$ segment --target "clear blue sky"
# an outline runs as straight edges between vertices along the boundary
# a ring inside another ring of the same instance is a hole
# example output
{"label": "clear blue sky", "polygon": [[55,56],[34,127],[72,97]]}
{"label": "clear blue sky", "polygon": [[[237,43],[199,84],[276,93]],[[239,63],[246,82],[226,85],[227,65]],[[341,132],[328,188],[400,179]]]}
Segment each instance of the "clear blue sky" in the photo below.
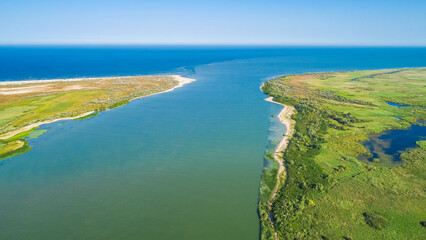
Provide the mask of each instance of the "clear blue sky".
{"label": "clear blue sky", "polygon": [[290,0],[265,0],[261,1],[241,0],[121,0],[0,0],[0,44],[264,44],[305,45],[399,45],[426,46],[426,0]]}

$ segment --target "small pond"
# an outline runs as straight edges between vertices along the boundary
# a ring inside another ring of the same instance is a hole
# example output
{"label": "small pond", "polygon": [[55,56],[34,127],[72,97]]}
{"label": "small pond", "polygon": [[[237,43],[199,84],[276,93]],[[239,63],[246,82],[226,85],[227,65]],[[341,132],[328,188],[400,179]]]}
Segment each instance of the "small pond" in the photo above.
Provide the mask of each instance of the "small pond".
{"label": "small pond", "polygon": [[349,80],[352,81],[358,81],[359,79],[372,78],[380,75],[393,74],[397,73],[402,71],[403,70],[398,70],[396,71],[384,73],[375,74],[363,77],[356,78]]}
{"label": "small pond", "polygon": [[366,147],[366,148],[373,156],[368,156],[364,155],[360,156],[360,160],[372,162],[375,159],[380,159],[380,163],[391,166],[395,164],[401,164],[400,154],[416,147],[416,141],[426,140],[426,127],[417,125],[412,125],[406,129],[391,130],[385,131],[379,134],[370,135],[370,140],[362,144]]}
{"label": "small pond", "polygon": [[397,108],[402,107],[417,107],[413,105],[404,105],[392,102],[386,101],[386,103],[392,106],[399,107]]}

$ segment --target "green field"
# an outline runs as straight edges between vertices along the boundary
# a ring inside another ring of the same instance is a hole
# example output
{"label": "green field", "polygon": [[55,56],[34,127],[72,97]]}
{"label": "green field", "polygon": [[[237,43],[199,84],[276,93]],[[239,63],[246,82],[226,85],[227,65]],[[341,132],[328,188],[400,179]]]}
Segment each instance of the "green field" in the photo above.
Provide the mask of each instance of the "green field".
{"label": "green field", "polygon": [[[298,112],[292,117],[296,120],[295,133],[283,158],[287,173],[287,177],[281,186],[274,201],[269,205],[266,198],[273,187],[271,179],[275,169],[266,170],[262,179],[261,195],[259,203],[259,214],[261,219],[262,239],[425,239],[426,235],[426,141],[417,141],[417,148],[401,155],[404,164],[391,168],[379,163],[371,162],[361,162],[358,157],[362,154],[368,154],[361,142],[368,140],[368,135],[391,129],[402,129],[414,124],[422,125],[417,120],[426,120],[426,68],[407,69],[318,73],[283,76],[264,83],[263,91],[273,97],[275,101],[294,106]],[[397,107],[389,105],[386,101],[413,106],[411,107]]]}
{"label": "green field", "polygon": [[36,83],[17,85],[10,84],[0,86],[0,160],[19,154],[26,152],[30,149],[25,139],[29,135],[31,131],[25,132],[12,137],[8,136],[11,133],[18,133],[25,127],[40,122],[49,121],[62,118],[72,118],[88,112],[93,112],[95,113],[79,119],[95,116],[97,112],[104,110],[114,108],[126,104],[132,99],[149,95],[164,91],[172,88],[178,85],[178,81],[172,76],[138,76],[136,77],[106,78],[89,79],[80,81],[72,81],[68,82],[62,81],[46,83]]}

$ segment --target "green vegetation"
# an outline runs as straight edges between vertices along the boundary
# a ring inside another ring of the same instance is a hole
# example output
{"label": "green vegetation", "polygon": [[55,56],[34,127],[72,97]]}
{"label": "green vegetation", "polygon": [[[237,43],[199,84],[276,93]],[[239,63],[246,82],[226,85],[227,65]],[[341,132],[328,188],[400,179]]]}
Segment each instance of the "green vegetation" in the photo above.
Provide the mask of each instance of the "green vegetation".
{"label": "green vegetation", "polygon": [[[92,114],[76,119],[80,120],[96,116],[99,111],[114,108],[126,104],[132,99],[164,91],[175,87],[179,82],[172,76],[140,76],[136,77],[106,78],[89,79],[80,81],[62,81],[43,83],[32,83],[17,85],[10,84],[0,86],[0,160],[19,154],[27,152],[30,148],[25,139],[27,137],[36,137],[42,132],[32,132],[32,130],[21,132],[25,127],[42,122],[50,121],[62,118],[73,118],[88,112],[93,112]],[[16,135],[10,133],[17,133]]]}
{"label": "green vegetation", "polygon": [[73,119],[75,120],[83,120],[91,118],[96,116],[99,115],[99,112],[95,112],[91,114],[88,114],[88,115],[81,117]]}
{"label": "green vegetation", "polygon": [[29,147],[27,142],[22,140],[12,140],[14,141],[0,142],[0,160],[7,158],[9,158],[19,154],[22,154],[30,150],[32,148],[30,147]]}
{"label": "green vegetation", "polygon": [[[296,122],[294,135],[283,157],[287,173],[285,181],[281,186],[273,203],[269,204],[263,194],[269,194],[264,189],[260,191],[259,212],[261,220],[261,239],[423,239],[426,233],[426,228],[422,225],[426,220],[426,153],[426,141],[417,142],[418,147],[400,156],[404,163],[397,167],[389,168],[381,164],[381,159],[375,159],[375,163],[364,163],[357,159],[360,154],[370,155],[360,142],[368,140],[368,135],[386,130],[407,128],[412,124],[418,124],[417,119],[426,119],[426,100],[425,96],[426,68],[413,69],[365,71],[322,73],[283,76],[265,83],[262,91],[273,97],[275,101],[294,106],[298,112],[293,117]],[[407,105],[417,106],[400,108],[387,104],[386,101]],[[271,170],[266,170],[264,174],[270,178]],[[263,177],[261,188],[268,185]]]}
{"label": "green vegetation", "polygon": [[373,228],[377,229],[381,229],[385,226],[386,222],[386,221],[383,217],[376,213],[372,213],[364,212],[363,215],[365,219],[366,224]]}
{"label": "green vegetation", "polygon": [[278,167],[279,169],[278,163],[274,160],[273,156],[274,152],[275,149],[269,149],[268,153],[263,157],[268,160],[271,164],[271,166],[266,170],[262,176],[261,187],[260,189],[262,198],[263,198],[263,202],[267,201],[269,198],[272,190],[275,186],[276,182],[276,176],[278,172]]}

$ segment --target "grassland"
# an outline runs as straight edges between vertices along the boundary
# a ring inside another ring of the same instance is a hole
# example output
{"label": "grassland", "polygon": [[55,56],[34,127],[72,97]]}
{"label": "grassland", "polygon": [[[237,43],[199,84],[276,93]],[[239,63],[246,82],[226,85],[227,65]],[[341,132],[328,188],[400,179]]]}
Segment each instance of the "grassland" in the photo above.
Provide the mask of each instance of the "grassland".
{"label": "grassland", "polygon": [[191,80],[175,76],[139,76],[135,77],[121,77],[82,79],[15,82],[0,82],[0,160],[18,154],[26,152],[30,149],[25,139],[30,134],[32,129],[43,123],[47,123],[62,119],[80,119],[95,116],[97,112],[117,107],[126,104],[133,99],[170,90],[191,81]]}
{"label": "grassland", "polygon": [[[404,164],[397,167],[390,168],[378,163],[365,163],[358,160],[358,155],[367,153],[361,142],[368,140],[368,135],[391,129],[402,129],[414,124],[419,124],[418,119],[426,119],[426,68],[318,73],[283,76],[267,82],[263,85],[263,91],[273,97],[275,101],[294,106],[297,111],[293,118],[296,122],[294,135],[283,157],[283,161],[288,173],[271,205],[267,200],[273,186],[274,167],[265,171],[262,181],[259,213],[261,220],[261,239],[425,239],[426,233],[426,158],[426,141],[417,141],[417,148],[401,155]],[[386,101],[413,106],[400,108],[387,104]]]}

